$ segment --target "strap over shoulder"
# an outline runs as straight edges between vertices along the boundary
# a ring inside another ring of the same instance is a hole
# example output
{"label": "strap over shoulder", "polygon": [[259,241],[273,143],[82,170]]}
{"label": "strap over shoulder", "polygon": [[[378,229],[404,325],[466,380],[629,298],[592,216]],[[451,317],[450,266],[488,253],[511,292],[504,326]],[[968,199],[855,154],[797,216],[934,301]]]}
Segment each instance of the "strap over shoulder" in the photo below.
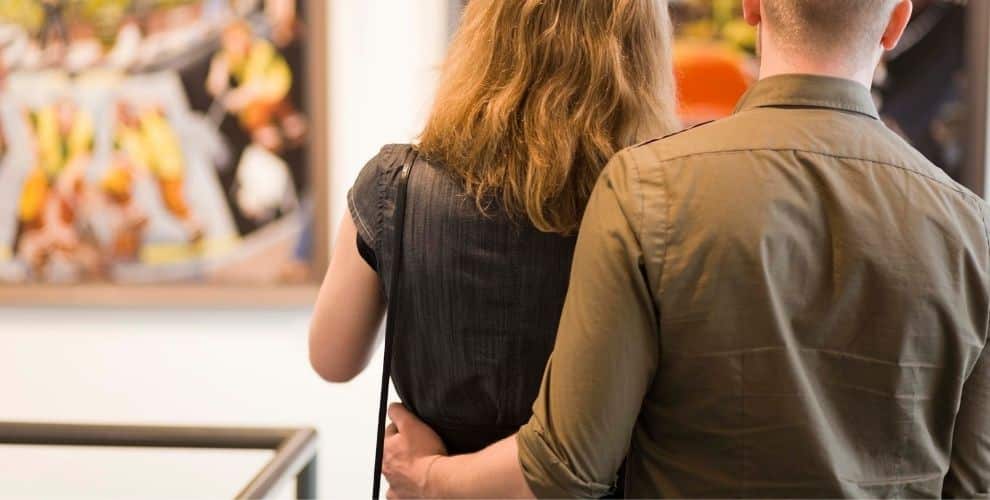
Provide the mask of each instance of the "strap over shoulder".
{"label": "strap over shoulder", "polygon": [[380,391],[376,449],[374,469],[372,498],[377,499],[380,494],[385,423],[387,408],[394,339],[396,334],[396,316],[393,312],[400,299],[400,287],[402,254],[407,188],[412,169],[418,158],[418,153],[415,148],[409,147],[396,174],[393,220],[393,241],[392,264],[389,270],[389,282],[388,311],[386,321],[382,377]]}

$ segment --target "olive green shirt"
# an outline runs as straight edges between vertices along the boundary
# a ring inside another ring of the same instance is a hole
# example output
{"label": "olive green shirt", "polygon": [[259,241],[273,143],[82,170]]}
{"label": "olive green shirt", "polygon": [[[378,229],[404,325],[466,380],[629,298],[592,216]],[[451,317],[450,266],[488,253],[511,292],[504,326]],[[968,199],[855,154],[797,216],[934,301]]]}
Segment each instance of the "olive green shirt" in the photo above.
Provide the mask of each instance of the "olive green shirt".
{"label": "olive green shirt", "polygon": [[984,352],[990,311],[990,255],[985,202],[953,181],[881,123],[868,89],[852,81],[788,74],[758,82],[732,117],[622,151],[606,168],[590,200],[577,245],[570,286],[557,339],[530,422],[518,433],[519,459],[531,490],[543,497],[596,497],[610,491],[623,458],[627,458],[626,494],[631,497],[987,497],[990,485],[990,362]]}

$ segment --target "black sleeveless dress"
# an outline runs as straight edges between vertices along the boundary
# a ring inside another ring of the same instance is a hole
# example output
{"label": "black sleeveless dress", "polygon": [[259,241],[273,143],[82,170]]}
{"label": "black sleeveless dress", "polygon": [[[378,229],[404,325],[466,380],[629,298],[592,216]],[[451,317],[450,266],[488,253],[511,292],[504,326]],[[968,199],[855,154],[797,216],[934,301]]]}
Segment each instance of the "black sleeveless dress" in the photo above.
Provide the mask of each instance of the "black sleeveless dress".
{"label": "black sleeveless dress", "polygon": [[[474,452],[513,433],[529,420],[547,359],[551,353],[567,287],[576,238],[538,232],[525,219],[515,220],[496,210],[483,215],[457,181],[441,168],[421,158],[413,170],[408,187],[400,303],[393,305],[398,322],[392,371],[394,384],[404,404],[439,433],[450,453]],[[387,276],[394,261],[392,235],[396,177],[409,145],[388,145],[364,167],[348,196],[348,205],[358,231],[359,248],[381,277]],[[386,297],[392,296],[383,278]]]}

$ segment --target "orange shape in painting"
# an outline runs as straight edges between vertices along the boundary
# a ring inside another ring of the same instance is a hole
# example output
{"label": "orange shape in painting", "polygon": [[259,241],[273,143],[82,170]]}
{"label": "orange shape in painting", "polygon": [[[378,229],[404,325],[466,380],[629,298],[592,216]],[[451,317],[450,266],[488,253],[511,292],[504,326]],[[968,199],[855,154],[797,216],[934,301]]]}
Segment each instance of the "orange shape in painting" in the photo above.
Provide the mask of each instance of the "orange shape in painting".
{"label": "orange shape in painting", "polygon": [[36,223],[40,221],[45,202],[49,194],[49,181],[43,170],[39,168],[33,168],[24,182],[21,197],[19,204],[19,217],[22,222],[26,224]]}
{"label": "orange shape in painting", "polygon": [[675,53],[675,74],[677,79],[679,103],[679,113],[685,124],[690,125],[725,117],[731,114],[739,100],[749,88],[752,80],[745,68],[746,60],[744,55],[722,45],[699,43],[682,43],[678,44]]}

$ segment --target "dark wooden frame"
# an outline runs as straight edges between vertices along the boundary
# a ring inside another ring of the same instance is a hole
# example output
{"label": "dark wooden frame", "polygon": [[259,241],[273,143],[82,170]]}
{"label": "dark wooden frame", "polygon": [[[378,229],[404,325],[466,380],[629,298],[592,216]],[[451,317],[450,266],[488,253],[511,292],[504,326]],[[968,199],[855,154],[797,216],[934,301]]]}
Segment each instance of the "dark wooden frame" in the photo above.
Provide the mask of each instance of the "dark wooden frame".
{"label": "dark wooden frame", "polygon": [[990,166],[990,149],[987,144],[990,139],[990,3],[986,0],[969,0],[967,7],[967,64],[969,91],[969,135],[967,147],[967,163],[961,179],[963,183],[977,194],[987,197],[987,170]]}
{"label": "dark wooden frame", "polygon": [[274,489],[287,477],[296,476],[296,498],[317,498],[317,432],[310,428],[247,428],[130,426],[0,422],[0,444],[33,445],[127,447],[217,449],[271,449],[276,453],[238,494],[236,499],[253,499],[270,497]]}
{"label": "dark wooden frame", "polygon": [[312,282],[295,285],[155,284],[151,285],[111,284],[90,284],[86,283],[66,285],[31,284],[0,285],[0,306],[97,306],[268,307],[289,307],[310,305],[314,302],[319,285],[329,261],[329,129],[328,34],[329,26],[327,0],[304,0],[306,8],[305,59],[308,70],[307,108],[311,131],[308,157],[313,206]]}

